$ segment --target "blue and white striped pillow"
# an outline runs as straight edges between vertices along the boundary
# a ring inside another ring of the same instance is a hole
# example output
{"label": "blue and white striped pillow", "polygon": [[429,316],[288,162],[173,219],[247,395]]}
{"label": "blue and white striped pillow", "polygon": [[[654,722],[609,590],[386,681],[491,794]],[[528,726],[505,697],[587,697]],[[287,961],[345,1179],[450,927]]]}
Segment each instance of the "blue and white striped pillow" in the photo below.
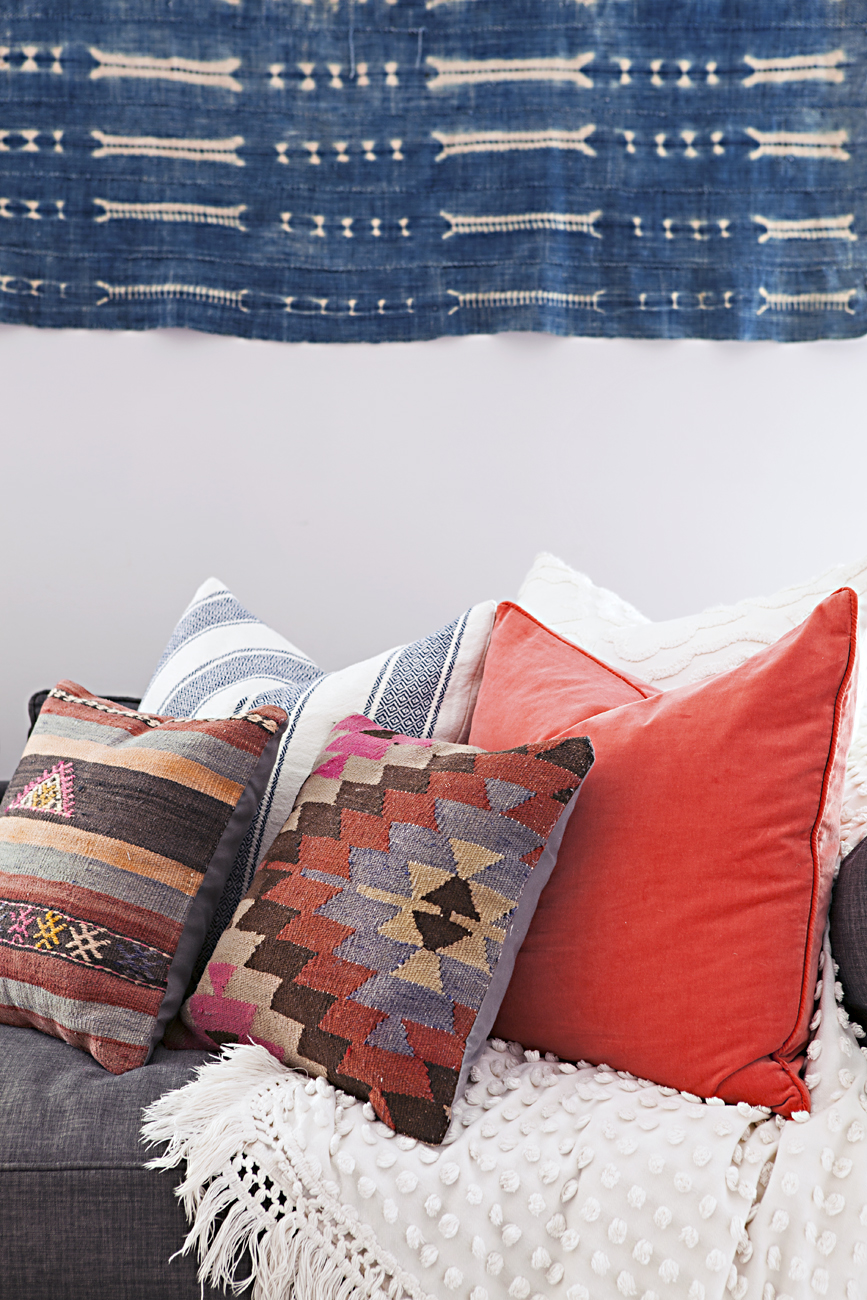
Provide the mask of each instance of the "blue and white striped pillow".
{"label": "blue and white striped pillow", "polygon": [[308,656],[246,610],[223,584],[212,577],[198,589],[175,629],[140,705],[142,712],[201,718],[234,715],[271,703],[285,709],[289,721],[270,780],[230,874],[196,970],[205,962],[250,884],[255,868],[288,818],[297,794],[334,724],[350,714],[361,714],[405,735],[461,743],[467,739],[495,613],[495,602],[478,604],[430,636],[333,673],[324,673]]}

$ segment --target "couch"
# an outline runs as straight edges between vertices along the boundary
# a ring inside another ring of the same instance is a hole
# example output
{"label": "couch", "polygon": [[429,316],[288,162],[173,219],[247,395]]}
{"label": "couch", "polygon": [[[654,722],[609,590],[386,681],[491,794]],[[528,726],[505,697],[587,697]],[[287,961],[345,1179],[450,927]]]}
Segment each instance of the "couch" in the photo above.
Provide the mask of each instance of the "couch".
{"label": "couch", "polygon": [[[289,1245],[299,1300],[335,1294],[481,1300],[600,1300],[608,1296],[705,1300],[718,1295],[780,1300],[827,1295],[862,1300],[867,1267],[867,1063],[845,1009],[827,935],[816,946],[821,978],[804,1011],[811,1024],[809,1049],[796,1062],[813,1111],[795,1110],[790,1123],[766,1106],[672,1086],[634,1070],[527,1049],[494,1037],[478,1057],[443,1147],[428,1148],[401,1137],[338,1088],[281,1065],[260,1046],[242,1042],[223,1051],[186,1048],[158,1046],[147,1064],[115,1076],[77,1048],[29,1028],[0,1024],[0,1211],[3,1227],[0,1296],[173,1300],[223,1291],[197,1279],[194,1251],[180,1256],[188,1225],[174,1190],[182,1160],[198,1165],[185,1186],[189,1212],[223,1179],[233,1198],[212,1213],[209,1230],[264,1208],[260,1238],[284,1247],[282,1282],[252,1240],[263,1296],[289,1294],[285,1266]],[[615,686],[652,702],[659,691],[628,675],[641,651],[645,683],[682,670],[663,663],[655,679],[645,620],[610,593],[582,590],[584,625],[573,640],[612,640],[605,657],[617,665]],[[341,1260],[352,1259],[361,1222],[367,1254],[365,1284],[335,1284],[330,1246],[308,1250],[310,1221],[298,1210],[286,1237],[286,1206],[274,1189],[296,1187],[332,1222]],[[224,1091],[221,1133],[246,1153],[235,1172],[203,1161],[198,1146],[207,1123],[201,1099]],[[552,557],[541,557],[520,597],[562,641],[572,631],[544,599]],[[287,1126],[281,1146],[268,1145],[267,1098],[280,1097]],[[253,1262],[239,1233],[223,1278],[245,1279]],[[857,845],[859,802],[849,789],[846,826]],[[142,1109],[150,1108],[151,1149],[141,1139]],[[500,607],[497,628],[512,627],[515,607]],[[553,566],[556,596],[574,579]],[[483,682],[477,715],[491,717]],[[247,1081],[229,1078],[237,1063],[247,1063]],[[659,641],[684,646],[681,630]],[[629,641],[630,625],[646,638]],[[42,701],[33,697],[31,723]]]}
{"label": "couch", "polygon": [[[140,1142],[141,1109],[162,1094],[187,1082],[194,1067],[208,1059],[206,1052],[172,1052],[159,1047],[148,1065],[119,1076],[109,1074],[87,1054],[36,1030],[0,1025],[0,1215],[2,1219],[0,1294],[7,1300],[77,1300],[81,1297],[103,1297],[107,1300],[192,1300],[200,1294],[194,1257],[170,1259],[182,1246],[185,1234],[184,1217],[174,1195],[172,1174],[144,1170],[145,1151]],[[206,1286],[203,1294],[210,1298],[223,1293]]]}

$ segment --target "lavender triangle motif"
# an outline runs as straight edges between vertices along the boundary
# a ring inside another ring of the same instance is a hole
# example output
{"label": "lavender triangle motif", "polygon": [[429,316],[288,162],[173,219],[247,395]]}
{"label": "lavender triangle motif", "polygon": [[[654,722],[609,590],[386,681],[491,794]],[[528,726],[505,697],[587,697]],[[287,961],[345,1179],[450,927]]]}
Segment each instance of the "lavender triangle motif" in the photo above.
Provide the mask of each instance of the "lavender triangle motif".
{"label": "lavender triangle motif", "polygon": [[525,802],[533,797],[533,792],[517,784],[494,778],[490,778],[485,781],[488,801],[492,809],[503,813]]}
{"label": "lavender triangle motif", "polygon": [[413,1056],[414,1052],[409,1042],[404,1025],[399,1017],[395,1015],[389,1015],[372,1030],[366,1041],[369,1045],[401,1055]]}

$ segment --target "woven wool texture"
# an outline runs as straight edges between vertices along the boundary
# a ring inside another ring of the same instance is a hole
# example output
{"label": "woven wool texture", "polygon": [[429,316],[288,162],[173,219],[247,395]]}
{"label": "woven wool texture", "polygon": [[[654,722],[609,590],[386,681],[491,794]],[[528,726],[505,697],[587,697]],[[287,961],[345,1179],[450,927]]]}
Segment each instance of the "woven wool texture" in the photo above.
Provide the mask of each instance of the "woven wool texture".
{"label": "woven wool texture", "polygon": [[0,318],[41,325],[122,328],[186,325],[209,331],[290,340],[401,340],[512,329],[607,336],[812,339],[862,334],[867,320],[863,215],[866,1],[686,0],[677,6],[651,0],[398,0],[137,0],[95,0],[84,9],[68,0],[15,0],[0,18],[0,142],[4,172],[0,215]]}
{"label": "woven wool texture", "polygon": [[339,723],[228,931],[223,934],[197,990],[182,1010],[184,1022],[219,1042],[260,1041],[283,1062],[322,1074],[367,1101],[390,1127],[430,1143],[442,1140],[478,1017],[489,1031],[538,895],[555,862],[542,851],[592,763],[592,749],[583,737],[496,754],[397,735],[359,716]]}
{"label": "woven wool texture", "polygon": [[[269,706],[243,717],[214,721],[192,721],[150,716],[115,706],[65,681],[49,693],[0,808],[0,1022],[35,1027],[85,1049],[114,1074],[143,1064],[153,1046],[174,960],[188,924],[200,906],[199,893],[244,794],[286,714]],[[192,969],[195,951],[185,952],[186,970],[172,972],[181,996]],[[209,915],[197,918],[203,938]]]}
{"label": "woven wool texture", "polygon": [[146,711],[203,717],[238,713],[267,703],[284,709],[289,720],[270,778],[232,869],[197,966],[197,977],[247,889],[254,871],[290,813],[299,790],[311,770],[332,726],[352,712],[361,712],[381,724],[408,735],[454,742],[467,740],[496,606],[484,601],[425,638],[332,673],[325,673],[304,653],[245,609],[224,585],[212,577],[201,586],[180,618],[141,703]]}
{"label": "woven wool texture", "polygon": [[[844,585],[852,588],[859,596],[859,644],[867,634],[867,559],[831,568],[814,579],[782,589],[770,596],[749,598],[733,605],[718,605],[692,616],[654,623],[614,593],[600,587],[553,555],[540,553],[523,582],[518,597],[520,604],[549,628],[612,665],[663,690],[694,683],[734,668],[802,623],[822,600]],[[867,657],[859,650],[858,702],[853,737],[848,753],[841,817],[841,852],[848,855],[867,834]]]}
{"label": "woven wool texture", "polygon": [[401,1300],[699,1300],[863,1300],[867,1256],[867,1061],[858,1048],[863,1036],[836,1003],[834,970],[826,940],[807,1071],[813,1111],[785,1121],[744,1103],[726,1106],[600,1066],[562,1063],[496,1040],[487,1045],[440,1149],[395,1136],[351,1096],[281,1067],[256,1046],[233,1047],[231,1058],[204,1068],[198,1080],[152,1106],[147,1135],[170,1144],[157,1165],[189,1164],[180,1192],[191,1226],[187,1248],[198,1250],[202,1275],[225,1281],[236,1271],[239,1249],[252,1240],[260,1300],[283,1300],[291,1285],[298,1300],[339,1300],[350,1283],[354,1294]]}

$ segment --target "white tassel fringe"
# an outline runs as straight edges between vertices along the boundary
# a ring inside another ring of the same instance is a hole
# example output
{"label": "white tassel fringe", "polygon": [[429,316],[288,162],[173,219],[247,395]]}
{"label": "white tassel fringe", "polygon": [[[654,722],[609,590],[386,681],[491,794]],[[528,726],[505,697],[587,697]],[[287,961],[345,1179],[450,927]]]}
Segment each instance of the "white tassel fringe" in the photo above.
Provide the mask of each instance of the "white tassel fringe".
{"label": "white tassel fringe", "polygon": [[[327,1203],[314,1187],[318,1179],[305,1177],[303,1155],[280,1162],[283,1187],[274,1186],[273,1197],[262,1187],[256,1148],[261,1140],[250,1106],[252,1097],[299,1076],[281,1065],[261,1045],[224,1045],[220,1059],[199,1067],[193,1082],[158,1099],[145,1110],[142,1136],[147,1144],[168,1143],[164,1153],[148,1162],[147,1168],[171,1169],[186,1161],[187,1172],[176,1193],[192,1226],[179,1253],[197,1252],[199,1262],[198,1279],[240,1294],[252,1278],[236,1276],[246,1250],[252,1262],[253,1300],[427,1300],[415,1278],[378,1246],[371,1228],[359,1222],[351,1208]],[[289,1185],[293,1199],[276,1210],[267,1206]]]}

